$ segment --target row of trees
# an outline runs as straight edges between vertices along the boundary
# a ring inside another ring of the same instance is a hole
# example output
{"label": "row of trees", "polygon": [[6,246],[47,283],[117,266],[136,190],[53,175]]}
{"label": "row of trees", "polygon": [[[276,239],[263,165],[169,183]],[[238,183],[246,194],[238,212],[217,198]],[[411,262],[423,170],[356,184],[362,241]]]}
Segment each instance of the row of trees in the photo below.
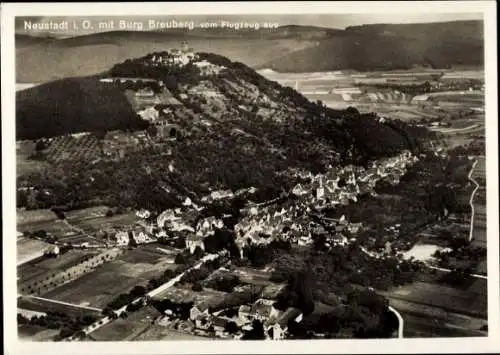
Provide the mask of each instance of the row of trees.
{"label": "row of trees", "polygon": [[103,312],[105,313],[109,313],[109,310],[117,310],[130,303],[138,298],[142,297],[146,294],[147,290],[144,286],[135,286],[131,291],[125,294],[120,294],[114,299],[108,303]]}

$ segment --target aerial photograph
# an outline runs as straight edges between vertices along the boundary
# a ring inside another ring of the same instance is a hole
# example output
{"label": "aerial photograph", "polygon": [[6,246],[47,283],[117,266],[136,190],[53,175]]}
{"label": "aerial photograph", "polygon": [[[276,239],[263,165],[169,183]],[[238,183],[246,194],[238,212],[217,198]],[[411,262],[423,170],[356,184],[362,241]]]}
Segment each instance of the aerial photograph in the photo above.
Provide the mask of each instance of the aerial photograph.
{"label": "aerial photograph", "polygon": [[402,14],[247,15],[15,17],[15,96],[17,252],[17,332],[19,341],[52,342],[94,342],[200,340],[254,340],[488,337],[485,114],[485,47],[483,13]]}

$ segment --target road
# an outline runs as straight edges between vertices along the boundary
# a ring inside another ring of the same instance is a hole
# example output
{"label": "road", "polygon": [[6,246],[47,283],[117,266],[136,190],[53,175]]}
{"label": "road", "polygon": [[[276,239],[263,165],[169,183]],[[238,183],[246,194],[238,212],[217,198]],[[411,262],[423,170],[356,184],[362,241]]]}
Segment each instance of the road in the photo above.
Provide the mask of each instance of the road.
{"label": "road", "polygon": [[[216,259],[221,256],[217,254],[209,254],[201,258],[199,262],[190,268],[186,270],[172,279],[163,284],[157,288],[148,292],[145,296],[153,297],[170,288],[177,282],[188,272],[193,269],[198,269],[207,261]],[[96,322],[86,327],[81,330],[87,335],[104,326],[112,321],[113,319],[107,316],[105,316]],[[134,303],[141,302],[143,297],[139,297],[133,301],[117,310],[114,312],[119,316],[125,312],[128,305]],[[65,341],[70,341],[74,338],[70,337],[65,339]]]}
{"label": "road", "polygon": [[391,306],[388,306],[389,311],[390,311],[395,314],[398,319],[398,338],[403,338],[404,322],[403,318],[397,310]]}
{"label": "road", "polygon": [[482,128],[484,127],[478,124],[474,124],[472,125],[461,128],[457,128],[429,127],[430,130],[434,131],[438,131],[442,133],[453,133],[464,132],[469,131],[475,129]]}
{"label": "road", "polygon": [[468,175],[468,179],[473,182],[476,186],[471,195],[469,203],[471,207],[471,216],[470,225],[469,242],[471,242],[473,237],[473,229],[475,213],[475,210],[473,202],[474,197],[476,193],[480,186],[477,182],[472,176],[474,169],[476,166],[478,162],[476,159]]}

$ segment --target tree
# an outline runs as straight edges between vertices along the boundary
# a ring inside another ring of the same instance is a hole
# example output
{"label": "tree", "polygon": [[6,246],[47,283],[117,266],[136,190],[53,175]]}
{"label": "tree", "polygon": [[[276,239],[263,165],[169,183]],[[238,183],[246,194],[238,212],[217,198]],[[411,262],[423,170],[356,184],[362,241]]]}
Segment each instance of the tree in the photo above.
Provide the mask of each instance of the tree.
{"label": "tree", "polygon": [[252,322],[252,330],[248,331],[246,331],[242,338],[242,339],[247,340],[264,340],[265,338],[265,333],[264,328],[262,322],[256,319]]}
{"label": "tree", "polygon": [[119,317],[123,319],[127,318],[128,316],[127,312],[123,311],[125,312],[120,313]]}
{"label": "tree", "polygon": [[178,253],[175,258],[175,264],[185,264],[186,262],[184,255],[182,253]]}
{"label": "tree", "polygon": [[230,321],[226,323],[225,327],[225,331],[231,334],[237,333],[236,332],[240,329],[234,321]]}
{"label": "tree", "polygon": [[146,288],[143,286],[136,286],[130,291],[130,295],[131,295],[136,298],[144,296],[146,293]]}
{"label": "tree", "polygon": [[35,149],[37,152],[41,151],[47,148],[47,146],[44,140],[43,139],[36,141]]}
{"label": "tree", "polygon": [[196,259],[198,259],[202,257],[204,253],[202,248],[199,246],[198,245],[195,249],[193,254]]}
{"label": "tree", "polygon": [[74,335],[74,337],[78,339],[82,339],[82,340],[86,337],[86,333],[82,330],[77,331]]}
{"label": "tree", "polygon": [[60,331],[59,333],[59,337],[62,339],[68,338],[74,334],[74,330],[71,329],[67,327],[63,327]]}

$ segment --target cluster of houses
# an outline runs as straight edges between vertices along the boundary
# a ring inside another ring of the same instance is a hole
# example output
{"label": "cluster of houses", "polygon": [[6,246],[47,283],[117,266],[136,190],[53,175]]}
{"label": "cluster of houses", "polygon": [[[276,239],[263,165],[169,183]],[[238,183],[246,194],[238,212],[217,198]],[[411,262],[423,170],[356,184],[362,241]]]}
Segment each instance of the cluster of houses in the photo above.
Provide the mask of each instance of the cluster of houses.
{"label": "cluster of houses", "polygon": [[128,230],[120,230],[113,236],[117,246],[128,246],[132,241],[138,244],[143,244],[155,242],[156,238],[153,237],[149,234],[140,226],[135,226]]}
{"label": "cluster of houses", "polygon": [[[406,167],[418,160],[409,152],[404,152],[398,156],[375,162],[367,169],[355,166],[344,167],[336,170],[332,168],[328,173],[315,175],[308,173],[297,173],[302,179],[311,181],[306,184],[297,184],[291,192],[299,198],[295,201],[287,205],[262,207],[252,206],[246,210],[246,216],[234,227],[237,234],[237,244],[241,247],[250,241],[254,244],[267,244],[279,237],[301,245],[313,244],[312,234],[322,234],[310,219],[305,218],[311,211],[340,204],[348,205],[351,201],[356,202],[358,194],[369,193],[374,193],[374,187],[379,179],[385,179],[394,184],[398,184],[400,178],[406,171]],[[351,224],[341,218],[335,226],[336,232],[348,231],[355,234],[361,229],[362,224]],[[346,243],[343,238],[335,243]]]}
{"label": "cluster of houses", "polygon": [[191,62],[195,61],[198,57],[194,52],[192,48],[189,48],[187,42],[182,42],[180,48],[174,48],[167,51],[152,54],[147,57],[147,61],[143,64],[157,66],[164,66],[177,65],[184,66]]}
{"label": "cluster of houses", "polygon": [[[281,340],[286,338],[289,322],[294,321],[298,323],[302,322],[303,314],[299,309],[291,307],[283,311],[276,309],[273,305],[275,301],[270,299],[261,298],[252,303],[244,303],[235,308],[235,314],[229,316],[225,313],[225,309],[217,311],[211,310],[211,307],[220,303],[220,299],[214,298],[198,302],[194,304],[189,313],[189,319],[183,323],[182,327],[184,331],[200,335],[204,335],[208,333],[214,333],[216,337],[225,338],[241,339],[246,331],[251,331],[253,321],[257,320],[262,323],[264,330],[264,335],[267,340]],[[166,322],[173,321],[177,318],[169,309],[165,313]],[[231,330],[228,324],[232,322],[236,327]]]}
{"label": "cluster of houses", "polygon": [[[350,223],[343,217],[334,221],[327,221],[330,231],[334,229],[336,233],[328,233],[323,226],[311,220],[308,215],[323,208],[357,201],[357,195],[365,193],[373,193],[377,181],[385,179],[394,184],[399,183],[399,179],[406,171],[406,166],[418,160],[408,152],[404,152],[398,156],[374,162],[368,169],[355,166],[349,166],[336,169],[332,168],[325,174],[314,175],[309,173],[296,172],[306,183],[295,186],[291,192],[298,198],[280,204],[252,205],[242,210],[243,218],[235,225],[236,243],[241,251],[248,243],[257,244],[269,244],[272,240],[282,239],[301,245],[311,245],[314,241],[312,236],[325,234],[329,246],[351,242],[345,235],[354,235],[362,229],[362,223]],[[115,236],[116,244],[121,246],[128,245],[131,238],[138,244],[150,242],[156,238],[174,236],[178,234],[185,237],[186,246],[192,254],[198,248],[205,250],[204,239],[224,227],[224,222],[217,217],[199,218],[202,208],[186,197],[183,208],[170,209],[163,212],[155,219],[156,224],[150,222],[144,223],[145,227],[137,227],[131,230],[118,232]],[[203,202],[208,203],[224,199],[231,199],[242,193],[252,193],[256,190],[253,188],[233,193],[229,190],[214,191],[202,198]],[[137,211],[138,216],[145,219],[151,217],[148,211]],[[332,235],[336,236],[334,240],[327,239]]]}

